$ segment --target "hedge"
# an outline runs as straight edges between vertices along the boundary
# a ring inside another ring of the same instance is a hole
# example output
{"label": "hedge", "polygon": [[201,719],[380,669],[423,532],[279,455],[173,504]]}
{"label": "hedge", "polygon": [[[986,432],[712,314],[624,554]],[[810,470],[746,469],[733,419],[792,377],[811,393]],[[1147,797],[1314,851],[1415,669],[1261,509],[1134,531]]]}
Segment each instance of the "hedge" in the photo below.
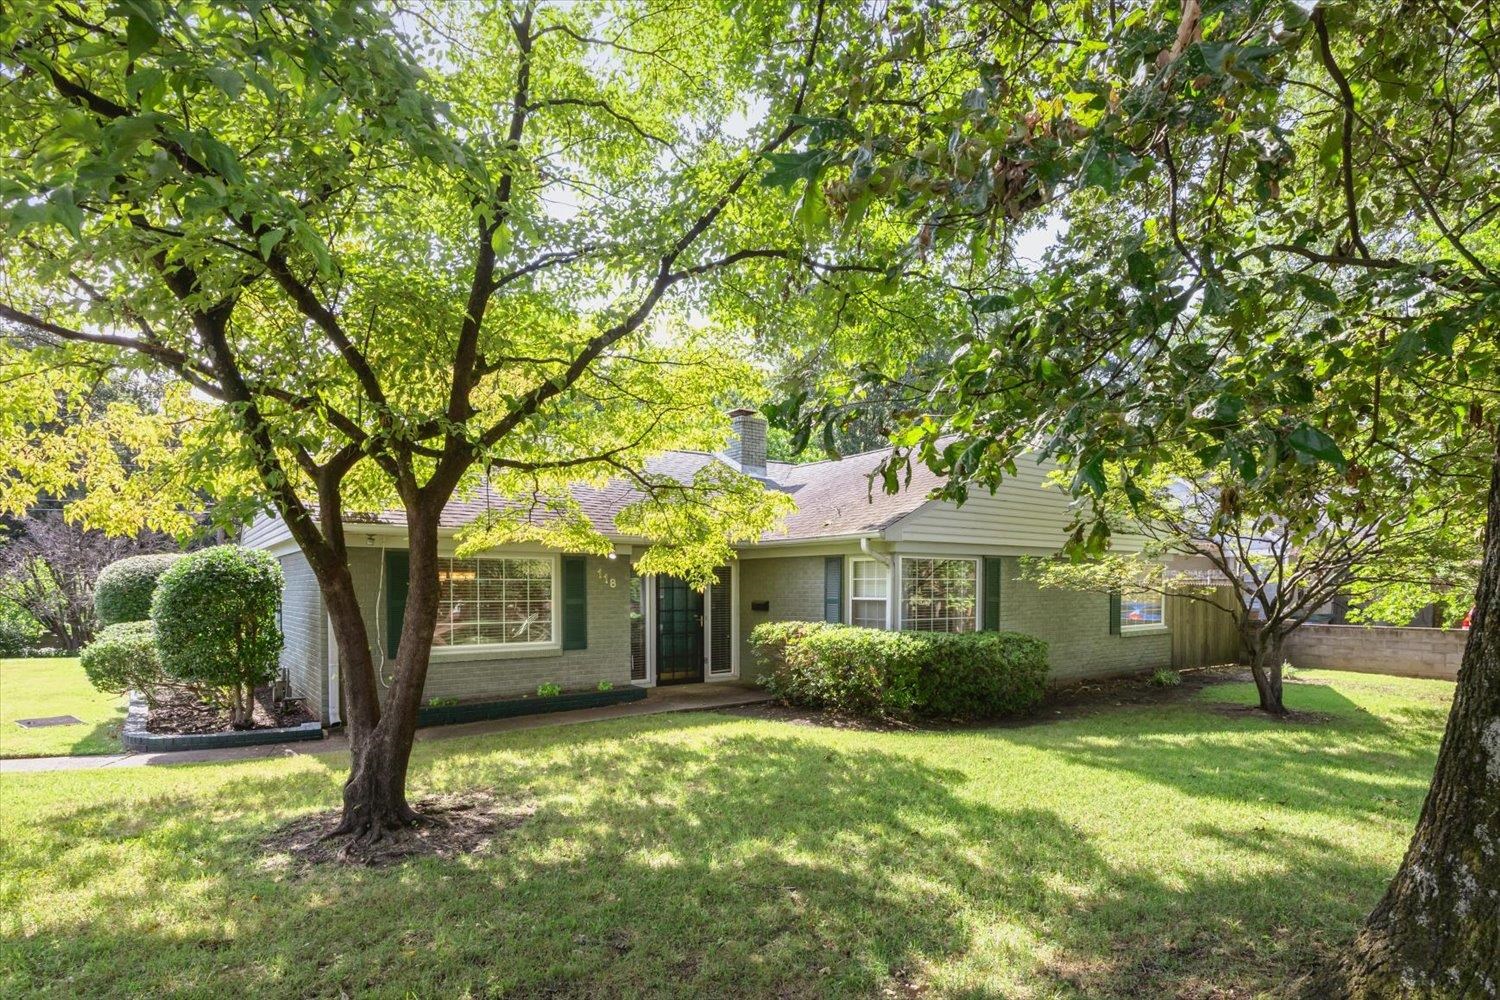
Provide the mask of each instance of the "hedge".
{"label": "hedge", "polygon": [[751,634],[751,646],[766,672],[764,683],[775,697],[791,704],[874,718],[971,720],[1023,713],[1035,707],[1044,695],[1047,671],[1047,643],[1033,637],[1014,632],[947,633],[879,630],[818,622],[781,622],[758,625]]}
{"label": "hedge", "polygon": [[188,554],[171,566],[159,579],[152,607],[162,665],[168,677],[193,685],[217,688],[225,694],[235,725],[248,725],[254,688],[275,678],[283,639],[276,620],[284,581],[279,562],[267,552],[224,544]]}
{"label": "hedge", "polygon": [[141,692],[149,700],[154,698],[156,690],[165,683],[157,651],[155,625],[150,621],[132,621],[110,625],[101,630],[93,642],[80,652],[80,663],[89,681],[96,689],[108,693],[123,693],[133,690]]}
{"label": "hedge", "polygon": [[171,553],[129,557],[110,564],[101,571],[94,585],[94,602],[96,615],[102,627],[125,622],[143,621],[150,617],[152,602],[158,579],[174,562],[181,558],[180,554]]}

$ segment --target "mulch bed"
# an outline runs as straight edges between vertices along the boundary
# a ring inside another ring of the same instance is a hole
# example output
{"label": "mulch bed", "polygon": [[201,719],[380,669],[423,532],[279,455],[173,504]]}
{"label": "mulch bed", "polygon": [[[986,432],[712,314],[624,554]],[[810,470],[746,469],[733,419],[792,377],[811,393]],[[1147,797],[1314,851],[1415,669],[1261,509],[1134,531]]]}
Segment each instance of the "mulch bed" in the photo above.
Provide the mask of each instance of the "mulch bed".
{"label": "mulch bed", "polygon": [[412,807],[424,818],[422,823],[367,844],[345,836],[328,836],[341,820],[341,808],[302,817],[275,831],[260,844],[267,855],[267,868],[289,867],[296,871],[319,865],[336,864],[378,868],[398,864],[415,857],[431,856],[446,859],[487,850],[496,837],[520,826],[535,812],[534,802],[506,801],[485,790],[436,795],[410,802]]}
{"label": "mulch bed", "polygon": [[[147,731],[154,734],[206,734],[232,731],[228,710],[202,699],[191,691],[180,689],[159,689],[156,693],[156,705],[149,709]],[[270,685],[264,685],[256,690],[252,724],[248,729],[260,729],[296,726],[316,719],[299,701],[293,700],[278,705],[273,701]]]}

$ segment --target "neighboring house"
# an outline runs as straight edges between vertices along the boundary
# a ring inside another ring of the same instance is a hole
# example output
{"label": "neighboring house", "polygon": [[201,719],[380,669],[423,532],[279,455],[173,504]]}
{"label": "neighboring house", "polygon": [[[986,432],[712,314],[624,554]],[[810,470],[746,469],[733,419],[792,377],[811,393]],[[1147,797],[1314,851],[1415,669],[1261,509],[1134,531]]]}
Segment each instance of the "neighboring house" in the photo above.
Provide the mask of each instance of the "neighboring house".
{"label": "neighboring house", "polygon": [[[752,681],[757,673],[747,641],[754,626],[771,620],[829,620],[870,627],[957,631],[995,628],[1025,632],[1048,641],[1054,680],[1134,672],[1169,663],[1172,643],[1159,598],[1128,596],[1132,621],[1123,621],[1122,601],[1103,594],[1041,589],[1019,578],[1019,557],[1058,552],[1071,517],[1066,493],[1044,484],[1051,465],[1025,465],[994,494],[974,493],[962,507],[926,497],[942,480],[920,467],[901,494],[887,495],[869,481],[884,451],[801,465],[767,462],[764,419],[752,410],[732,411],[735,437],[726,455],[676,452],[663,456],[652,468],[686,478],[709,462],[723,462],[792,495],[798,505],[780,531],[742,548],[704,594],[670,577],[639,577],[631,567],[640,542],[619,534],[613,514],[636,497],[626,485],[576,491],[587,514],[616,547],[609,557],[573,555],[530,545],[506,546],[469,559],[448,558],[442,571],[442,602],[424,697],[470,699],[533,693],[540,683],[554,682],[566,689],[593,689],[601,681],[648,686],[705,681]],[[246,530],[242,542],[277,554],[285,572],[283,664],[292,690],[330,725],[341,720],[336,651],[313,573],[280,520],[260,517]],[[346,525],[351,566],[384,683],[392,680],[388,663],[398,642],[407,585],[405,529],[398,513]],[[451,554],[453,532],[502,500],[480,495],[452,502],[441,519]]]}

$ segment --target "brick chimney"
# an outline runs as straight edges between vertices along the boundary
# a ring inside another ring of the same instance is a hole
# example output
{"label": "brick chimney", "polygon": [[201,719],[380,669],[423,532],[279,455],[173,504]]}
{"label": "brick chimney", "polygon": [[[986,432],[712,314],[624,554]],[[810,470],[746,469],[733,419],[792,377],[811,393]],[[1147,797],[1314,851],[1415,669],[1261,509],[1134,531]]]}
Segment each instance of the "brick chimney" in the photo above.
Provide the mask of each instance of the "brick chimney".
{"label": "brick chimney", "polygon": [[740,470],[749,475],[762,477],[766,476],[767,450],[767,420],[752,408],[738,408],[728,412],[734,432],[727,449],[727,457],[738,465]]}

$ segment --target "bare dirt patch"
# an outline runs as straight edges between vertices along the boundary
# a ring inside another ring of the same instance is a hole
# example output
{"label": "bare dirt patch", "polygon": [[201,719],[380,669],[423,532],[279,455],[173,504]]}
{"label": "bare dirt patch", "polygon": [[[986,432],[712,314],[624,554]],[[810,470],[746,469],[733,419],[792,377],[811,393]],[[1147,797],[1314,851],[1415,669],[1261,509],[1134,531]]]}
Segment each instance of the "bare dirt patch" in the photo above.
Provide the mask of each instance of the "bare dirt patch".
{"label": "bare dirt patch", "polygon": [[1287,710],[1283,715],[1275,715],[1262,711],[1258,706],[1232,703],[1209,703],[1203,707],[1217,714],[1228,718],[1256,718],[1288,724],[1322,724],[1330,721],[1335,717],[1327,713],[1307,711]]}
{"label": "bare dirt patch", "polygon": [[[159,688],[155,693],[155,703],[148,711],[147,732],[160,734],[203,734],[233,731],[228,710],[190,690],[174,688]],[[250,729],[280,728],[300,725],[315,719],[297,699],[278,703],[273,699],[271,685],[263,685],[255,690],[253,717]]]}
{"label": "bare dirt patch", "polygon": [[342,810],[334,809],[300,818],[275,831],[261,843],[268,867],[301,869],[326,864],[384,868],[418,857],[431,856],[445,859],[486,851],[497,837],[522,825],[535,811],[535,803],[504,800],[485,790],[430,796],[410,803],[422,817],[422,822],[371,843],[328,835],[340,822]]}

